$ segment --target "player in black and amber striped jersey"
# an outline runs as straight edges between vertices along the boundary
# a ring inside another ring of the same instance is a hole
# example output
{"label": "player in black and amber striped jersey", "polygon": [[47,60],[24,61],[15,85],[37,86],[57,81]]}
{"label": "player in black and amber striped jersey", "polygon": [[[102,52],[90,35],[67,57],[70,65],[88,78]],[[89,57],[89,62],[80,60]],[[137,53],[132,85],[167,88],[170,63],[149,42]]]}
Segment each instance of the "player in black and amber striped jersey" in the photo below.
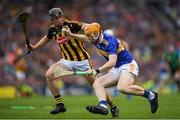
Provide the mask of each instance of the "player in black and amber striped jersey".
{"label": "player in black and amber striped jersey", "polygon": [[[62,11],[58,8],[51,8],[53,9],[49,10],[49,14],[51,18],[52,26],[50,26],[47,35],[40,39],[40,41],[34,45],[30,44],[30,50],[34,50],[41,47],[45,45],[52,40],[56,40],[59,46],[62,55],[62,59],[59,61],[55,63],[47,70],[46,75],[47,82],[50,90],[56,101],[56,108],[49,113],[54,114],[67,111],[61,97],[59,90],[55,84],[54,80],[56,80],[54,78],[57,73],[57,69],[61,68],[65,70],[76,70],[85,71],[89,69],[92,67],[89,61],[89,56],[86,50],[85,49],[82,41],[74,39],[74,38],[66,36],[62,30],[68,27],[72,33],[79,33],[80,31],[85,29],[85,28],[88,24],[86,23],[70,21],[66,20]],[[119,109],[117,108],[112,100],[111,96],[107,94],[107,100],[109,105],[111,109],[112,116],[114,117],[118,117],[119,115]],[[89,76],[85,76],[87,80],[90,84],[92,86],[95,79],[93,75],[87,75]]]}
{"label": "player in black and amber striped jersey", "polygon": [[66,36],[65,35],[62,31],[62,28],[65,27],[69,27],[73,34],[74,33],[79,33],[81,30],[81,26],[82,28],[83,23],[74,21],[70,21],[66,20],[65,21],[62,26],[58,27],[52,25],[49,29],[47,37],[50,39],[52,39],[56,40],[58,44],[62,54],[63,58],[64,59],[72,61],[82,61],[90,58],[85,48],[84,47],[84,43],[80,41],[73,38],[70,38]]}

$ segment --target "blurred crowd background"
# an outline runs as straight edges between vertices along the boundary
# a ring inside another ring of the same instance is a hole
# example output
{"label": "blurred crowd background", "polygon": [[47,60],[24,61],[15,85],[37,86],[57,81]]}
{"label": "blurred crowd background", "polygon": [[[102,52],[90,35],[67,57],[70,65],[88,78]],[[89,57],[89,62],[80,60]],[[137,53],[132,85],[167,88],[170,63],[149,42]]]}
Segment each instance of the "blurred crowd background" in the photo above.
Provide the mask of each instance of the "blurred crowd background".
{"label": "blurred crowd background", "polygon": [[[137,83],[149,89],[154,89],[163,93],[179,92],[180,82],[180,14],[180,0],[1,0],[0,3],[0,76],[0,89],[14,86],[16,91],[20,91],[19,96],[25,96],[33,94],[45,95],[49,95],[48,89],[45,77],[46,70],[55,62],[60,59],[60,53],[56,41],[52,42],[46,46],[35,51],[34,51],[24,59],[17,62],[14,62],[20,55],[26,52],[25,41],[24,35],[21,27],[17,20],[17,14],[22,10],[27,9],[32,12],[28,21],[28,28],[30,43],[34,44],[40,40],[47,32],[50,24],[50,19],[48,15],[48,10],[54,7],[60,7],[63,11],[66,17],[70,20],[75,20],[89,23],[94,22],[99,22],[102,26],[103,30],[110,29],[114,31],[116,37],[120,38],[127,42],[129,46],[129,50],[134,56],[139,65],[140,71]],[[87,94],[91,94],[92,90],[87,83],[82,77],[67,77],[62,80],[57,82],[57,84],[61,89],[64,94],[72,95]],[[97,52],[92,45],[86,44],[86,47],[91,55],[91,59],[93,64],[96,68],[103,64],[105,61]]]}

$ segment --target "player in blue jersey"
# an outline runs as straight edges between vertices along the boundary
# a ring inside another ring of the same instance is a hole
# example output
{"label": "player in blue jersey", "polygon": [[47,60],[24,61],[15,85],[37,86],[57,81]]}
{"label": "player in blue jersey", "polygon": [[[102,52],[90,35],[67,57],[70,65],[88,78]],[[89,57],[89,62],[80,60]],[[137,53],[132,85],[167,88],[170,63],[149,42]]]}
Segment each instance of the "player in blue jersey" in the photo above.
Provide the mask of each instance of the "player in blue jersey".
{"label": "player in blue jersey", "polygon": [[108,114],[107,104],[105,91],[105,87],[115,85],[113,86],[117,85],[117,89],[121,92],[126,94],[130,94],[140,96],[142,96],[148,99],[150,103],[151,107],[151,112],[154,113],[157,111],[158,107],[158,94],[155,92],[147,90],[137,85],[134,85],[135,78],[138,76],[138,72],[139,72],[138,66],[132,55],[121,45],[121,43],[116,37],[103,33],[99,24],[97,23],[92,23],[85,28],[85,35],[80,35],[71,33],[68,29],[64,29],[64,32],[68,35],[83,41],[89,41],[95,45],[103,56],[104,56],[107,61],[104,65],[95,70],[91,69],[87,71],[90,73],[94,72],[93,73],[97,74],[101,72],[108,71],[108,73],[96,79],[93,85],[96,95],[100,103],[96,106],[87,106],[86,109],[92,113],[101,114],[105,115]]}

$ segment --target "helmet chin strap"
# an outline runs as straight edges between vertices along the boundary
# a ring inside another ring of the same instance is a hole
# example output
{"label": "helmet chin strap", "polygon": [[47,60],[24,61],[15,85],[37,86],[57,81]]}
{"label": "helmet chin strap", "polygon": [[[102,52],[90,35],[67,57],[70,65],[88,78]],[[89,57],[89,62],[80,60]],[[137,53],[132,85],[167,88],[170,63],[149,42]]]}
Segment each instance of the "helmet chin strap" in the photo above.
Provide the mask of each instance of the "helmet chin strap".
{"label": "helmet chin strap", "polygon": [[[92,43],[96,45],[97,45],[97,44],[102,42],[103,40],[103,34],[100,32],[97,37],[93,36],[95,35],[93,34],[92,33],[93,39],[96,41]],[[102,36],[102,37],[101,38],[101,36]]]}
{"label": "helmet chin strap", "polygon": [[100,33],[99,40],[99,42],[97,43],[102,43],[104,37],[102,33]]}

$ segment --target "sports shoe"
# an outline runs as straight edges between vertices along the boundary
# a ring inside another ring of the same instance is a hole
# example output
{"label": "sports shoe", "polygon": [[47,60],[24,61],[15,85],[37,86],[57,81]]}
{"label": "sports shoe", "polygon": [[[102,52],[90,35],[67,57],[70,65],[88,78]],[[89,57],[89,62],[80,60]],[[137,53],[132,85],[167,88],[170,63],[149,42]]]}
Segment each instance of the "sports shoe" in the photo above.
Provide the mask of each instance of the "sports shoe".
{"label": "sports shoe", "polygon": [[87,106],[86,109],[90,112],[95,114],[99,114],[106,115],[108,114],[108,109],[105,108],[101,106]]}
{"label": "sports shoe", "polygon": [[119,117],[119,108],[117,107],[113,108],[111,110],[112,117],[117,117],[115,118]]}
{"label": "sports shoe", "polygon": [[154,99],[153,99],[149,101],[151,106],[151,112],[154,113],[157,111],[158,107],[158,93],[154,92],[153,92],[155,96]]}
{"label": "sports shoe", "polygon": [[66,112],[66,109],[64,105],[56,105],[56,108],[49,113],[52,114],[56,114],[64,112]]}

